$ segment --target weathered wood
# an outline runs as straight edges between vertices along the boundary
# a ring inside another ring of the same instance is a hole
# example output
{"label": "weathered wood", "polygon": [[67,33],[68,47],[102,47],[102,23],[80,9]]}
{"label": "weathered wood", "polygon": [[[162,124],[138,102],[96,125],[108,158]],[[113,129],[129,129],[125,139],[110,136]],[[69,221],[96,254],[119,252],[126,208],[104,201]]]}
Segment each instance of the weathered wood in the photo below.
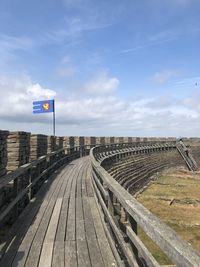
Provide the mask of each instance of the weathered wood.
{"label": "weathered wood", "polygon": [[[7,237],[7,242],[5,246],[1,250],[2,256],[4,253],[6,248],[9,246],[5,256],[2,261],[2,266],[10,266],[16,253],[17,260],[13,262],[18,262],[18,266],[23,266],[24,263],[29,250],[29,246],[31,243],[38,227],[41,219],[47,207],[49,201],[51,197],[54,193],[55,188],[56,188],[60,185],[59,175],[61,175],[64,170],[62,170],[54,181],[55,175],[52,176],[53,183],[51,184],[50,182],[43,185],[36,198],[35,202],[29,204],[13,226],[10,231]],[[21,252],[25,246],[24,254],[21,258]],[[16,237],[13,242],[9,245],[14,235]],[[34,224],[31,224],[36,214],[37,214],[37,218],[34,220]],[[46,194],[46,190],[50,187],[50,189]],[[45,197],[45,200],[42,202],[42,201]],[[21,244],[21,240],[23,240],[22,242]],[[20,261],[18,260],[20,257]],[[26,233],[27,230],[27,235]],[[25,239],[24,237],[25,234]],[[19,252],[19,257],[18,255]]]}
{"label": "weathered wood", "polygon": [[[77,239],[76,244],[77,242],[77,255],[78,263],[78,267],[91,267],[90,259],[88,249],[87,243],[85,239]],[[98,261],[97,258],[96,261]]]}
{"label": "weathered wood", "polygon": [[89,198],[90,208],[91,210],[94,223],[95,231],[97,236],[97,240],[101,251],[101,253],[105,267],[108,267],[113,266],[113,267],[117,266],[117,264],[112,252],[108,241],[106,237],[101,219],[97,206],[96,200],[93,198]]}
{"label": "weathered wood", "polygon": [[77,258],[76,246],[76,242],[71,240],[65,242],[65,266],[70,267],[78,267]]}
{"label": "weathered wood", "polygon": [[[37,267],[45,267],[49,266],[56,267],[73,266],[71,267],[85,266],[94,267],[113,266],[117,266],[113,253],[108,243],[101,220],[97,212],[96,203],[94,199],[94,192],[92,191],[91,170],[88,157],[83,159],[74,161],[61,171],[58,175],[54,174],[55,179],[46,195],[45,189],[38,201],[37,197],[41,191],[36,195],[36,199],[34,203],[30,202],[26,209],[26,216],[20,215],[19,219],[23,217],[23,222],[20,226],[20,232],[16,226],[12,236],[17,235],[9,245],[9,249],[0,262],[0,266],[5,267],[18,266]],[[49,187],[47,182],[40,189]],[[92,205],[89,204],[93,198]],[[92,208],[96,209],[93,213]],[[108,262],[106,265],[106,259]]]}
{"label": "weathered wood", "polygon": [[131,252],[129,245],[124,241],[122,234],[116,225],[114,220],[110,214],[109,211],[106,206],[99,192],[96,189],[96,192],[98,196],[98,198],[104,213],[108,221],[110,226],[112,229],[114,233],[116,238],[118,241],[123,252],[126,257],[126,259],[130,265],[130,266],[139,267],[136,260],[134,256]]}
{"label": "weathered wood", "polygon": [[[124,208],[129,214],[143,229],[158,246],[179,266],[199,266],[200,258],[200,253],[193,249],[188,243],[184,241],[169,227],[162,223],[159,219],[146,209],[140,204],[105,171],[95,159],[93,154],[94,148],[91,152],[92,164],[95,171],[98,176],[102,180]],[[105,208],[105,203],[101,200],[101,206],[104,207],[104,212],[107,213],[107,218],[110,218],[110,223],[113,227],[113,232],[115,228],[108,212]],[[166,146],[163,144],[158,147],[158,149],[174,148],[174,142],[170,146]],[[146,147],[139,150],[145,152]],[[101,197],[99,194],[99,200]]]}
{"label": "weathered wood", "polygon": [[160,265],[158,263],[151,254],[145,246],[133,231],[131,227],[129,226],[126,227],[126,232],[128,236],[131,240],[135,246],[139,250],[139,254],[140,258],[142,256],[144,260],[145,260],[149,267],[159,267]]}
{"label": "weathered wood", "polygon": [[[101,256],[99,245],[97,240],[96,235],[94,224],[89,204],[89,198],[84,198],[83,201],[84,216],[85,226],[86,235],[88,246],[90,256],[91,260],[92,266],[96,266],[101,267],[103,266],[103,262],[102,255]],[[97,258],[98,260],[98,261],[96,260]]]}

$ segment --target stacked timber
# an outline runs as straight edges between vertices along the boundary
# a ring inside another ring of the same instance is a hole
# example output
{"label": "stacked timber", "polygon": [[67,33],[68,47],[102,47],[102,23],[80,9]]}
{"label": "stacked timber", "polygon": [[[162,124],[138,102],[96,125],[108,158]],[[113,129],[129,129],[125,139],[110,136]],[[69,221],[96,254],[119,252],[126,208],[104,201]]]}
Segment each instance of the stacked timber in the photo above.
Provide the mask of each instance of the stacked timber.
{"label": "stacked timber", "polygon": [[74,146],[84,146],[85,142],[84,144],[84,137],[82,136],[75,136],[74,139]]}
{"label": "stacked timber", "polygon": [[101,145],[105,145],[105,137],[100,137],[100,143]]}
{"label": "stacked timber", "polygon": [[124,137],[115,137],[115,143],[123,143],[124,141]]}
{"label": "stacked timber", "polygon": [[56,137],[56,150],[59,149],[63,148],[63,142],[64,140],[63,139],[65,138],[61,137]]}
{"label": "stacked timber", "polygon": [[110,144],[116,143],[115,142],[115,137],[110,137]]}
{"label": "stacked timber", "polygon": [[128,143],[132,143],[132,137],[128,137]]}
{"label": "stacked timber", "polygon": [[32,161],[38,158],[39,157],[47,154],[47,136],[45,135],[39,134],[35,135],[31,135],[30,140],[30,160]]}
{"label": "stacked timber", "polygon": [[96,138],[92,136],[88,136],[90,137],[84,137],[84,142],[86,146],[88,146],[89,149],[91,146],[95,146],[96,144]]}
{"label": "stacked timber", "polygon": [[136,142],[141,142],[141,138],[139,137],[137,137],[135,138]]}
{"label": "stacked timber", "polygon": [[24,132],[9,132],[9,134],[7,140],[8,164],[7,162],[7,171],[13,171],[19,167],[19,166],[24,165],[24,164],[29,162],[30,156],[30,133]]}
{"label": "stacked timber", "polygon": [[124,141],[123,139],[124,143],[128,143],[129,138],[128,140],[128,138],[130,137],[124,137]]}
{"label": "stacked timber", "polygon": [[47,154],[51,153],[51,152],[55,151],[56,147],[56,137],[52,136],[47,136]]}
{"label": "stacked timber", "polygon": [[74,136],[65,136],[63,140],[63,146],[65,150],[65,154],[69,149],[71,151],[74,147]]}
{"label": "stacked timber", "polygon": [[141,137],[140,141],[143,142],[147,142],[148,140],[149,139],[145,137]]}
{"label": "stacked timber", "polygon": [[7,156],[7,141],[8,131],[0,131],[0,177],[4,176],[6,173],[6,168],[8,159]]}
{"label": "stacked timber", "polygon": [[105,137],[105,144],[110,144],[110,137]]}
{"label": "stacked timber", "polygon": [[96,144],[99,145],[101,144],[100,139],[100,137],[96,137]]}
{"label": "stacked timber", "polygon": [[84,138],[85,137],[81,136],[79,138],[79,146],[84,146],[85,145]]}

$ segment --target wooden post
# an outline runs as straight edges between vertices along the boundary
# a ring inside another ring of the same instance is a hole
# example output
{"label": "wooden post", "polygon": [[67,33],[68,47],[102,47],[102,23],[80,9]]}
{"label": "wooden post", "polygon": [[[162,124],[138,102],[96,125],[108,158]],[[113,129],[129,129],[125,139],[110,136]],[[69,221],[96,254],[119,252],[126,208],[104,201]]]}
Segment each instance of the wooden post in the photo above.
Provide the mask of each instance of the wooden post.
{"label": "wooden post", "polygon": [[[32,183],[32,168],[28,170],[28,179],[29,185]],[[32,196],[32,185],[29,189],[28,195],[29,201],[30,203]]]}
{"label": "wooden post", "polygon": [[[17,197],[18,193],[18,188],[19,190],[18,186],[19,184],[18,183],[18,179],[20,178],[16,178],[14,181],[13,188],[14,193],[14,197]],[[14,208],[14,212],[13,216],[14,222],[18,216],[18,206],[19,206],[18,202],[17,202]]]}
{"label": "wooden post", "polygon": [[[128,218],[128,222],[130,225],[135,234],[137,235],[137,223],[129,214]],[[138,250],[132,243],[131,241],[131,243],[132,249],[135,256],[137,260],[138,262],[139,260],[138,254]]]}

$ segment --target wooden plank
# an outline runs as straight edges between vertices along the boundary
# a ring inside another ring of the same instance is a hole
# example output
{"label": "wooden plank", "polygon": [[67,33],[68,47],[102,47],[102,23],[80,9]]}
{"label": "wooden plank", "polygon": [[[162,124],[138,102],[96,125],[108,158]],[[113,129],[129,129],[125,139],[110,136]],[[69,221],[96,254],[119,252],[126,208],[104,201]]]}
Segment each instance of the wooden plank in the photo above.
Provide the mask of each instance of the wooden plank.
{"label": "wooden plank", "polygon": [[70,240],[65,242],[65,267],[78,267],[77,263],[77,259],[76,242],[74,241],[70,241]]}
{"label": "wooden plank", "polygon": [[94,194],[90,178],[91,178],[92,174],[92,170],[90,161],[89,160],[88,165],[86,171],[86,175],[85,179],[86,185],[87,194],[89,197],[93,197],[94,195]]}
{"label": "wooden plank", "polygon": [[49,243],[44,243],[42,248],[42,252],[41,253],[38,267],[51,267],[52,257],[53,248],[54,244],[55,243],[51,242]]}
{"label": "wooden plank", "polygon": [[67,223],[67,219],[69,203],[69,196],[71,188],[72,178],[76,170],[76,168],[73,164],[72,166],[72,170],[65,174],[65,178],[63,178],[67,181],[65,190],[64,192],[62,206],[59,219],[58,226],[55,239],[56,241],[60,241],[64,242],[65,238],[66,229]]}
{"label": "wooden plank", "polygon": [[97,237],[97,239],[101,253],[105,267],[108,267],[113,266],[113,267],[117,266],[117,264],[114,256],[112,252],[111,248],[109,244],[104,230],[99,212],[95,198],[89,198],[89,201],[93,219],[94,224]]}
{"label": "wooden plank", "polygon": [[110,226],[112,229],[119,244],[127,260],[131,267],[132,266],[138,266],[138,265],[135,258],[134,254],[132,253],[130,249],[129,244],[126,243],[121,232],[118,228],[113,218],[110,214],[102,198],[100,193],[96,187],[95,183],[94,185],[95,189],[101,206],[106,217],[108,221]]}
{"label": "wooden plank", "polygon": [[67,224],[66,235],[65,240],[70,240],[75,241],[76,237],[75,234],[76,236],[75,225],[76,225],[75,222],[75,197],[71,196],[70,197],[69,202],[68,215]]}
{"label": "wooden plank", "polygon": [[92,266],[99,267],[105,266],[104,265],[102,257],[99,246],[97,241],[96,234],[91,213],[90,207],[88,202],[88,198],[83,198],[83,202],[84,218],[85,224],[86,238],[88,246],[89,252],[90,257]]}
{"label": "wooden plank", "polygon": [[136,234],[135,234],[130,226],[126,226],[126,232],[128,236],[131,240],[133,243],[137,248],[139,252],[139,255],[145,260],[149,267],[159,267],[160,265],[155,259],[142,242]]}
{"label": "wooden plank", "polygon": [[[26,258],[27,250],[28,250],[31,243],[30,242],[31,238],[30,237],[30,232],[34,237],[34,230],[33,232],[34,224],[31,225],[32,221],[37,224],[39,221],[40,215],[42,215],[45,210],[47,206],[48,201],[54,192],[55,188],[60,185],[59,184],[59,178],[61,174],[62,176],[63,169],[57,176],[57,178],[54,174],[51,179],[55,178],[56,177],[52,184],[51,184],[49,180],[48,183],[44,184],[43,186],[36,196],[35,195],[36,199],[34,203],[30,203],[26,208],[25,210],[20,216],[17,221],[13,226],[8,236],[8,241],[9,243],[12,239],[13,236],[14,238],[7,251],[5,256],[3,257],[2,262],[3,266],[10,266],[16,253],[17,253],[16,258],[16,260],[20,266],[21,262],[23,266],[23,263]],[[21,254],[21,251],[24,250],[18,247],[20,246],[21,241],[22,243],[22,248],[26,247],[26,246],[24,246],[23,238],[26,233],[27,229],[29,234],[25,238],[25,242],[27,245],[27,249],[26,250],[22,259]],[[28,230],[30,224],[31,226],[30,230]],[[42,206],[41,203],[42,199],[43,201]],[[17,250],[19,249],[19,256]],[[36,215],[36,221],[34,218]],[[46,192],[47,188],[49,191]],[[20,262],[19,260],[20,257]],[[27,243],[26,242],[27,239]]]}
{"label": "wooden plank", "polygon": [[51,267],[51,264],[53,255],[53,251],[54,241],[56,233],[59,217],[62,203],[62,199],[60,198],[58,198],[55,205],[47,231],[42,248],[42,249],[39,262],[39,267]]}
{"label": "wooden plank", "polygon": [[65,254],[64,241],[55,241],[54,245],[53,256],[52,263],[52,267],[64,267],[65,265]]}
{"label": "wooden plank", "polygon": [[77,176],[78,176],[81,169],[81,168],[80,164],[77,169],[76,174],[75,172],[72,178],[72,182],[71,191],[69,202],[68,215],[67,224],[66,235],[65,240],[70,240],[75,241],[76,239],[76,215],[75,211],[76,205],[76,190]]}
{"label": "wooden plank", "polygon": [[[37,266],[38,260],[39,262],[40,253],[45,236],[50,220],[56,201],[56,196],[58,196],[60,188],[62,187],[64,176],[62,176],[60,180],[61,180],[61,182],[59,187],[54,193],[50,201],[43,217],[35,235],[27,260],[26,265],[32,267],[32,263],[35,266]],[[34,243],[38,244],[37,245],[37,255],[36,252],[34,250],[35,248]]]}
{"label": "wooden plank", "polygon": [[44,243],[54,242],[55,237],[58,223],[60,212],[62,204],[62,198],[58,198],[56,201],[56,203],[51,218],[47,231],[45,238]]}
{"label": "wooden plank", "polygon": [[[88,251],[87,243],[85,239],[81,240],[82,239],[79,239],[76,241],[77,245],[77,255],[78,263],[78,267],[91,267],[90,259]],[[96,259],[97,261],[99,260],[97,259]]]}
{"label": "wooden plank", "polygon": [[[81,171],[78,176],[77,181],[76,193],[76,197],[79,198],[82,196],[82,181],[83,171]],[[82,167],[83,169],[83,164]]]}
{"label": "wooden plank", "polygon": [[79,239],[83,240],[84,238],[85,240],[85,228],[83,215],[82,198],[78,197],[80,198],[76,198],[76,240]]}

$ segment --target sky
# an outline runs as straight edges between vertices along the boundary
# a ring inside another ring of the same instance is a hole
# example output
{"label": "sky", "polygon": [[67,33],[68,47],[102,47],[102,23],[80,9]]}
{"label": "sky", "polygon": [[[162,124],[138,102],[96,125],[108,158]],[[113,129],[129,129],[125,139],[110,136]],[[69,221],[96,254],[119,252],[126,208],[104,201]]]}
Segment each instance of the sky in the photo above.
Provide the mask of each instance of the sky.
{"label": "sky", "polygon": [[35,133],[52,134],[52,114],[32,114],[32,102],[38,100],[55,99],[56,109],[56,134],[61,136],[68,135],[125,136],[171,136],[200,137],[200,0],[56,0],[0,0],[0,130],[21,130]]}

